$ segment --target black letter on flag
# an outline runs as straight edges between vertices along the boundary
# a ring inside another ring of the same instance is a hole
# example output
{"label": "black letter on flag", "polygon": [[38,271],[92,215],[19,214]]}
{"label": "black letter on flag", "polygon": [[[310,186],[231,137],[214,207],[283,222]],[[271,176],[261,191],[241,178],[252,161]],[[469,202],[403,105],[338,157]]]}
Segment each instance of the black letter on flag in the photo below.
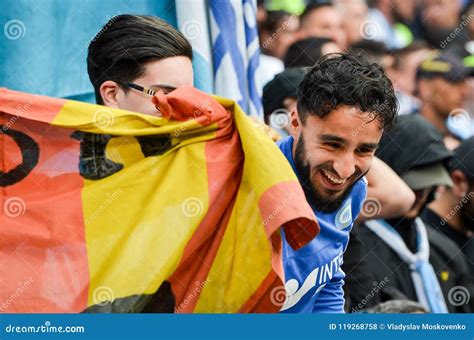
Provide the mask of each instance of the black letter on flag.
{"label": "black letter on flag", "polygon": [[22,163],[18,165],[10,171],[6,172],[0,170],[0,187],[4,187],[12,185],[20,181],[26,177],[38,163],[40,151],[39,147],[35,140],[34,140],[23,132],[10,129],[4,125],[0,125],[0,134],[4,134],[10,136],[20,149],[22,156]]}

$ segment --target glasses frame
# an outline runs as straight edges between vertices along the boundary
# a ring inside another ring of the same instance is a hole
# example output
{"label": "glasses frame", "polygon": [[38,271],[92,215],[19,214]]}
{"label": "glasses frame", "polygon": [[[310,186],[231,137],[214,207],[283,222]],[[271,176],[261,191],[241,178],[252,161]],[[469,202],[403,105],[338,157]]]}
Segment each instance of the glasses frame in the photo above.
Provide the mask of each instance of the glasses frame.
{"label": "glasses frame", "polygon": [[120,83],[125,86],[139,91],[151,96],[154,96],[156,93],[157,92],[153,90],[136,84],[134,83]]}

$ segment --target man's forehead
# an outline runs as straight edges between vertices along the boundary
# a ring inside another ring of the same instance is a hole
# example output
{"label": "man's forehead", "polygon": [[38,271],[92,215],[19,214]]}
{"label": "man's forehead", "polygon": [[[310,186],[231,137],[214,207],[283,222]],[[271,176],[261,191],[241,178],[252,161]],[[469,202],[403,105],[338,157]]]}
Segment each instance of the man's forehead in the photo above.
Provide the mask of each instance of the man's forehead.
{"label": "man's forehead", "polygon": [[312,120],[312,125],[319,126],[323,129],[331,129],[338,126],[342,127],[346,129],[350,129],[352,124],[361,124],[367,125],[373,123],[378,124],[375,114],[372,112],[367,111],[363,111],[357,107],[341,106],[331,112],[323,118],[318,117],[320,116],[308,114],[307,118],[307,122]]}
{"label": "man's forehead", "polygon": [[314,137],[321,139],[337,138],[343,139],[347,142],[366,143],[371,143],[378,142],[383,131],[375,115],[371,112],[365,112],[355,107],[343,107],[335,110],[323,118],[313,115],[308,115],[306,121],[307,131]]}

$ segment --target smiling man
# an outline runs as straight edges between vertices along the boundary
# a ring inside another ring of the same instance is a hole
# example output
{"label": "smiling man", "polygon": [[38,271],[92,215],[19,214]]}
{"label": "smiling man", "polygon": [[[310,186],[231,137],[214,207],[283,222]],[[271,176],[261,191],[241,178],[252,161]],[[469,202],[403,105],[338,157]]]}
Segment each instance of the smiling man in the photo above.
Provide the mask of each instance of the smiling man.
{"label": "smiling man", "polygon": [[369,170],[384,129],[393,125],[396,116],[397,106],[392,84],[379,65],[368,63],[362,56],[350,54],[332,54],[324,57],[308,72],[299,87],[297,110],[292,112],[290,131],[291,135],[278,143],[296,173],[321,227],[320,235],[309,244],[297,251],[292,250],[285,239],[283,250],[287,298],[281,312],[343,312],[344,301],[343,286],[345,275],[340,268],[353,223],[360,211],[367,194],[367,182],[364,176]]}

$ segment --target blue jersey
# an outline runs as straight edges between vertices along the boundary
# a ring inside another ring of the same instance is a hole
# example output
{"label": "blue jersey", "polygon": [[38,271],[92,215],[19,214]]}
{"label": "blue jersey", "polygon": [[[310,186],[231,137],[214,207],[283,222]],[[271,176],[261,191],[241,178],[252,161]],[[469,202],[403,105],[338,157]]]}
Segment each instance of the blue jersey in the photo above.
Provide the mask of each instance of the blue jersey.
{"label": "blue jersey", "polygon": [[[345,275],[341,268],[344,253],[347,247],[350,231],[366,197],[367,189],[367,179],[363,178],[355,183],[350,194],[336,211],[332,213],[322,213],[312,207],[321,229],[320,234],[309,243],[297,251],[293,250],[286,240],[283,232],[283,261],[285,277],[285,286],[288,296],[285,303],[281,308],[281,312],[297,313],[320,312],[327,312],[344,313],[344,300],[343,287]],[[278,142],[278,145],[288,160],[298,177],[292,154],[293,137],[289,136]]]}

